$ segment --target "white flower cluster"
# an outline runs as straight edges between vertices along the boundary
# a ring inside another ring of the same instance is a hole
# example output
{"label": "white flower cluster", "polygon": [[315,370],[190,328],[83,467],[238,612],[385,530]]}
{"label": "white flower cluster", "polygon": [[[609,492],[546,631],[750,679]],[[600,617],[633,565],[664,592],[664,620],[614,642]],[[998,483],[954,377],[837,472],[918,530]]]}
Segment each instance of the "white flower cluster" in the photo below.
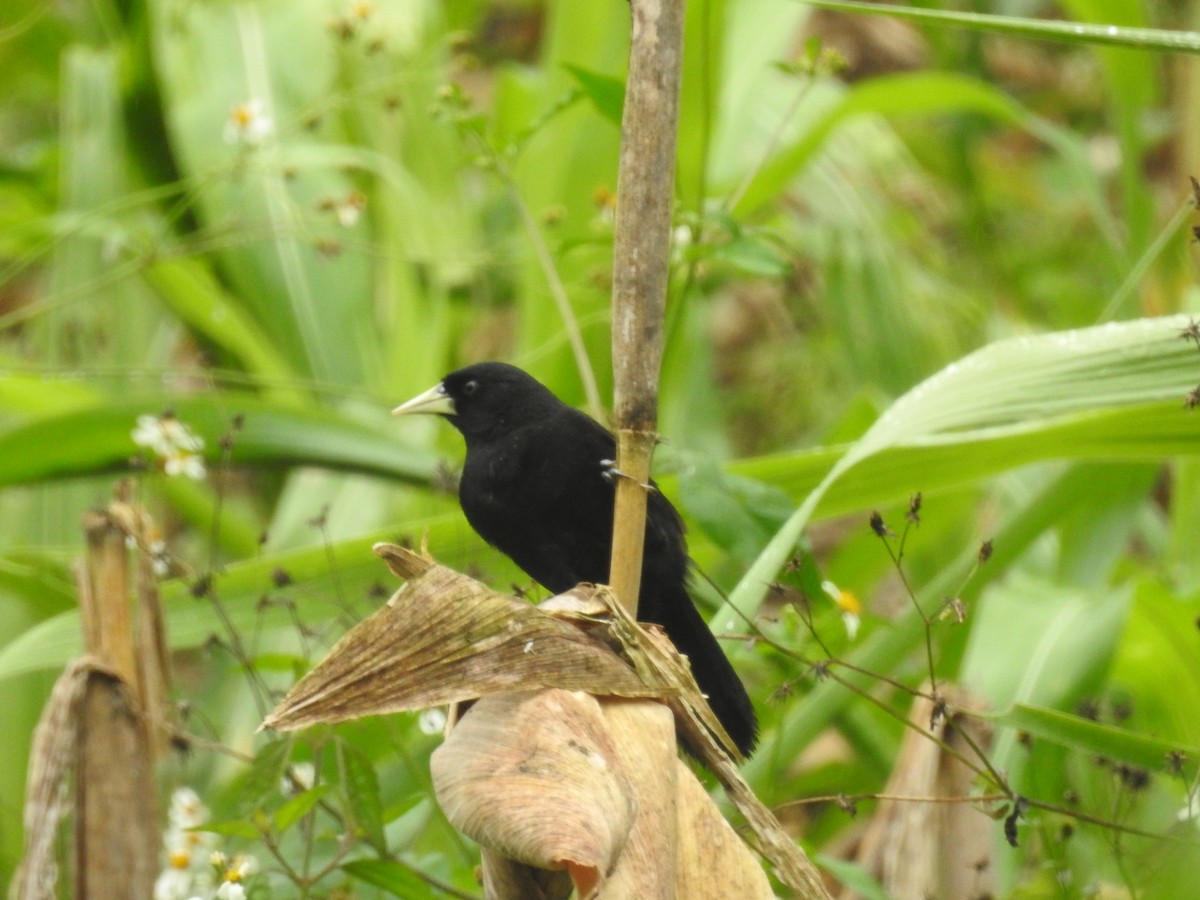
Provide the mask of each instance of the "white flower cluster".
{"label": "white flower cluster", "polygon": [[231,858],[215,847],[213,835],[195,829],[207,822],[209,813],[195,791],[186,786],[173,791],[168,817],[168,827],[163,837],[167,863],[155,883],[153,900],[246,900],[245,880],[258,870],[253,856],[238,854]]}
{"label": "white flower cluster", "polygon": [[137,423],[130,436],[136,445],[150,450],[162,464],[164,472],[169,476],[183,475],[198,480],[204,479],[206,471],[202,455],[204,440],[193,432],[169,411],[157,416],[149,415],[138,415]]}

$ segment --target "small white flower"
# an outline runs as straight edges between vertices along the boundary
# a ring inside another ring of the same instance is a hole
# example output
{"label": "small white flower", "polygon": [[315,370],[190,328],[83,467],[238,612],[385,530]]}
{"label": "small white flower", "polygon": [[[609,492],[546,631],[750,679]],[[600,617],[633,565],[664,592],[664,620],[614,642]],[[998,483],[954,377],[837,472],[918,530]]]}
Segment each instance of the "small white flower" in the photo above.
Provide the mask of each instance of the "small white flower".
{"label": "small white flower", "polygon": [[435,735],[440,734],[444,731],[446,724],[446,712],[441,708],[431,708],[421,712],[418,718],[418,726],[422,732],[428,735]]}
{"label": "small white flower", "polygon": [[246,854],[239,854],[234,857],[233,864],[226,876],[227,880],[236,881],[240,881],[254,874],[258,871],[258,863],[254,856]]}
{"label": "small white flower", "polygon": [[842,612],[842,619],[849,639],[853,641],[856,637],[861,624],[861,603],[852,592],[843,590],[830,580],[822,581],[822,587],[833,600]]}
{"label": "small white flower", "polygon": [[206,469],[203,458],[198,455],[176,451],[165,457],[164,464],[164,471],[167,476],[175,476],[182,475],[197,480],[203,480],[206,476]]}
{"label": "small white flower", "polygon": [[861,624],[861,619],[858,614],[846,611],[842,613],[842,618],[848,637],[852,642],[855,639]]}
{"label": "small white flower", "polygon": [[197,793],[189,787],[179,787],[172,794],[168,816],[171,824],[180,829],[185,829],[195,827],[204,823],[208,817],[208,811]]}
{"label": "small white flower", "polygon": [[157,877],[153,890],[153,900],[185,900],[191,893],[193,886],[193,875],[185,868],[178,868],[170,866]]}
{"label": "small white flower", "polygon": [[159,458],[168,476],[183,475],[199,480],[206,476],[203,458],[199,455],[204,446],[204,440],[168,411],[160,416],[140,415],[130,437],[135,445],[149,449]]}
{"label": "small white flower", "polygon": [[146,447],[158,455],[163,455],[170,446],[160,422],[168,416],[139,415],[134,429],[131,434],[131,438],[137,446]]}
{"label": "small white flower", "polygon": [[353,191],[335,205],[335,215],[341,225],[346,228],[351,228],[359,221],[366,204],[366,197],[359,192]]}
{"label": "small white flower", "polygon": [[217,898],[231,898],[231,900],[240,900],[245,897],[245,889],[243,885],[244,880],[258,871],[257,860],[252,856],[244,854],[237,854],[227,866],[218,866],[214,864],[214,868],[218,868],[221,884],[217,892]]}
{"label": "small white flower", "polygon": [[159,427],[168,445],[179,450],[195,453],[201,451],[205,445],[203,439],[196,435],[183,423],[173,415],[164,415],[159,418]]}
{"label": "small white flower", "polygon": [[290,796],[299,792],[311,789],[315,785],[316,773],[314,765],[310,762],[299,762],[292,765],[289,771],[281,780],[280,791],[286,796]]}
{"label": "small white flower", "polygon": [[224,135],[225,141],[230,144],[257,147],[275,132],[272,118],[267,114],[264,102],[257,99],[250,99],[232,107],[225,126]]}

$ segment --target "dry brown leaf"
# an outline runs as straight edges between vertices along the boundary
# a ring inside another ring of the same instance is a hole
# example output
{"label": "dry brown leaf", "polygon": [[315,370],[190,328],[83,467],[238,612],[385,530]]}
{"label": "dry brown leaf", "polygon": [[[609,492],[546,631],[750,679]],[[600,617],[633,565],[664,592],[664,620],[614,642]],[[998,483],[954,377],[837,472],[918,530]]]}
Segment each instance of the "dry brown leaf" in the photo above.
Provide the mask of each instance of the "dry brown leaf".
{"label": "dry brown leaf", "polygon": [[662,696],[669,689],[646,683],[597,639],[523,601],[494,592],[477,581],[398,548],[389,548],[388,564],[409,563],[418,573],[380,610],[350,630],[312,671],[299,681],[264,722],[262,727],[289,730],[376,714],[421,709],[501,693],[553,687],[632,697]]}

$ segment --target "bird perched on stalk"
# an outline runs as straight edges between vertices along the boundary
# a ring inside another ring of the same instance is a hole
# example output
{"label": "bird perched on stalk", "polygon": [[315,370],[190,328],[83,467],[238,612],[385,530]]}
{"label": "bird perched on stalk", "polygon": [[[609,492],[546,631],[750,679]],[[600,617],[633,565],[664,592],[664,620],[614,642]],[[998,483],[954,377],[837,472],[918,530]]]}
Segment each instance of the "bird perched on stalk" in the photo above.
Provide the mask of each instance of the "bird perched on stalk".
{"label": "bird perched on stalk", "polygon": [[[553,593],[563,593],[581,582],[604,583],[608,581],[613,523],[616,444],[612,434],[584,413],[565,404],[533,377],[512,365],[490,362],[472,365],[447,375],[438,385],[393,410],[395,414],[427,413],[443,415],[464,437],[467,451],[459,489],[460,504],[469,523],[488,543],[505,553],[528,575]],[[755,711],[741,682],[686,590],[689,566],[683,521],[670,503],[657,489],[649,492],[638,619],[660,625],[678,650],[688,657],[694,677],[722,725],[745,756],[754,748],[757,729]]]}

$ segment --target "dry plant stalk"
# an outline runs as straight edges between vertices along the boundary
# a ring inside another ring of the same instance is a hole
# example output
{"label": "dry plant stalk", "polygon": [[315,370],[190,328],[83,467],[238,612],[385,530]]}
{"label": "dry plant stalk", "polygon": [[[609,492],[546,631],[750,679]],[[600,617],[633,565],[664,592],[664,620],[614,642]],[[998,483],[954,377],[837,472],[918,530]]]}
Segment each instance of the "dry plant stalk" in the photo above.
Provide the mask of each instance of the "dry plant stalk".
{"label": "dry plant stalk", "polygon": [[132,611],[128,538],[145,549],[148,517],[121,499],[104,511],[89,513],[83,521],[89,549],[79,580],[86,655],[71,664],[57,682],[35,733],[25,803],[25,852],[9,897],[30,900],[56,897],[58,875],[54,849],[69,808],[68,786],[74,780],[74,897],[150,897],[158,869],[159,826],[154,775],[157,746],[165,740],[163,730],[151,726],[160,721],[167,689],[166,655],[158,595],[149,560],[143,557],[136,576],[136,611]]}
{"label": "dry plant stalk", "polygon": [[623,113],[613,258],[612,349],[614,372],[614,411],[618,469],[628,477],[618,478],[611,567],[609,583],[632,616],[637,617],[646,506],[645,486],[649,483],[651,458],[657,438],[657,399],[669,259],[679,99],[683,53],[684,0],[631,0],[631,38],[629,70]]}
{"label": "dry plant stalk", "polygon": [[[919,731],[909,729],[885,791],[889,797],[920,798],[912,800],[884,799],[859,840],[855,857],[894,897],[934,897],[957,900],[994,896],[996,889],[993,861],[995,823],[972,804],[954,801],[971,795],[976,773]],[[951,748],[970,758],[976,751],[962,735],[965,729],[976,747],[990,747],[991,731],[983,721],[959,713],[943,717],[932,727],[933,734]],[[918,697],[908,719],[921,730],[929,728],[935,705],[926,697]],[[951,686],[943,684],[938,689],[956,709],[979,709],[981,704]],[[857,895],[850,891],[841,894],[842,900],[850,900]]]}

